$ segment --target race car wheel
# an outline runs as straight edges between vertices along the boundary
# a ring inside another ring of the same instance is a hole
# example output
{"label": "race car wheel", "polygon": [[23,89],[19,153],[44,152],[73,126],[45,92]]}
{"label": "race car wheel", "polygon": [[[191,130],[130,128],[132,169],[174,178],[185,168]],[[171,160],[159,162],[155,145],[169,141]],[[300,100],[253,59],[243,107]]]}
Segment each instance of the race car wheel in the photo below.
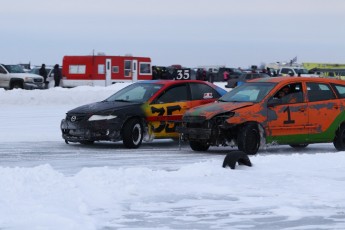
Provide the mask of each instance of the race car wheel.
{"label": "race car wheel", "polygon": [[341,125],[339,129],[336,132],[335,139],[334,137],[333,143],[335,147],[338,151],[344,151],[345,149],[345,125]]}
{"label": "race car wheel", "polygon": [[197,141],[190,141],[189,143],[192,150],[197,151],[207,151],[209,149],[210,145],[203,142]]}
{"label": "race car wheel", "polygon": [[291,144],[290,146],[293,148],[298,149],[302,149],[307,147],[309,145],[307,144]]}
{"label": "race car wheel", "polygon": [[123,142],[126,148],[137,148],[141,145],[143,138],[143,128],[141,123],[136,119],[131,119],[124,125],[123,132]]}
{"label": "race car wheel", "polygon": [[238,148],[239,150],[244,152],[248,155],[254,155],[258,152],[260,145],[260,134],[257,125],[251,124],[247,124],[249,125],[246,125],[240,129],[239,134],[237,138]]}
{"label": "race car wheel", "polygon": [[94,144],[94,141],[90,141],[86,140],[87,141],[81,141],[78,143],[85,145],[90,145]]}

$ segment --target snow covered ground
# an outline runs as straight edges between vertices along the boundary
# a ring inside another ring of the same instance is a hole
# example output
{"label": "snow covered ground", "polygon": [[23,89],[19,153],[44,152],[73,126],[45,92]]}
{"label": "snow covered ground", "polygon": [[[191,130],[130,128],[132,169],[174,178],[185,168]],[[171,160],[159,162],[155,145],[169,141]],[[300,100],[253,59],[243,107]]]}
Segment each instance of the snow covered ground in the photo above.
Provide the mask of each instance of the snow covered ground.
{"label": "snow covered ground", "polygon": [[87,147],[76,144],[66,145],[62,140],[59,127],[61,119],[65,116],[66,111],[80,105],[101,100],[109,96],[124,85],[118,84],[108,87],[79,87],[71,89],[56,88],[29,91],[23,90],[0,91],[0,229],[80,229],[84,230],[103,229],[262,229],[345,229],[345,153],[336,151],[332,144],[324,144],[310,145],[307,149],[297,152],[287,146],[274,147],[263,149],[255,156],[250,157],[254,167],[237,166],[235,170],[221,168],[224,157],[231,149],[227,148],[212,148],[209,152],[200,154],[191,151],[186,144],[180,148],[173,141],[158,141],[144,145],[138,150],[128,150],[123,148],[121,144],[101,144]]}

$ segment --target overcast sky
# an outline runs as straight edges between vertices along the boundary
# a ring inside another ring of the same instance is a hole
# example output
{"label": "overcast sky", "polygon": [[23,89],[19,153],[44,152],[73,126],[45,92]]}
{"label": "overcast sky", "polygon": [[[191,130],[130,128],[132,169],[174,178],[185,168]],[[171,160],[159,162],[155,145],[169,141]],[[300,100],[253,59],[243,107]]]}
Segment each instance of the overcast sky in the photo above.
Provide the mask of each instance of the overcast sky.
{"label": "overcast sky", "polygon": [[64,55],[89,55],[102,52],[108,55],[127,55],[151,57],[153,65],[163,65],[180,64],[191,67],[203,65],[225,65],[229,67],[245,67],[278,61],[287,61],[297,56],[299,62],[312,62],[345,63],[345,0],[339,0],[148,0],[1,0],[0,15],[1,36],[0,51],[0,63],[30,63],[35,65],[46,64],[61,64]]}

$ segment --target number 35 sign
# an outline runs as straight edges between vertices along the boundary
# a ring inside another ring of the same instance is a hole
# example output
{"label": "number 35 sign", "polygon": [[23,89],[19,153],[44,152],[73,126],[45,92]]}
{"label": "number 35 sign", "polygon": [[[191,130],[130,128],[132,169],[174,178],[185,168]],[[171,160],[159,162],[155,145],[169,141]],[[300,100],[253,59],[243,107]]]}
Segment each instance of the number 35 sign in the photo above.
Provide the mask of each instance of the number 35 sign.
{"label": "number 35 sign", "polygon": [[175,80],[190,80],[191,78],[191,70],[186,68],[187,69],[177,69],[174,71],[174,75],[173,76]]}

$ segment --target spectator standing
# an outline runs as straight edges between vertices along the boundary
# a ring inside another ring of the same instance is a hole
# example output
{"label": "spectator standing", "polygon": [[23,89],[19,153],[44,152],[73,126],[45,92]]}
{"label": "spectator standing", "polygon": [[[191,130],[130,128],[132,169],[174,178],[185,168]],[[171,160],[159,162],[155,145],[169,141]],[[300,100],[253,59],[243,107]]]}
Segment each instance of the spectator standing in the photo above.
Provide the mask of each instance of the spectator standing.
{"label": "spectator standing", "polygon": [[206,81],[207,80],[207,76],[206,69],[202,68],[201,71],[201,80]]}
{"label": "spectator standing", "polygon": [[55,82],[54,87],[58,87],[60,84],[60,83],[62,76],[61,71],[58,64],[57,63],[54,67],[53,74],[54,72],[54,80]]}
{"label": "spectator standing", "polygon": [[214,75],[211,67],[208,71],[208,77],[207,78],[209,82],[213,83],[214,81]]}
{"label": "spectator standing", "polygon": [[272,76],[271,70],[268,66],[266,69],[267,74],[270,76]]}
{"label": "spectator standing", "polygon": [[256,65],[252,65],[251,68],[251,73],[257,73],[257,71],[258,67]]}
{"label": "spectator standing", "polygon": [[198,68],[196,72],[196,80],[203,80],[202,77],[202,69]]}
{"label": "spectator standing", "polygon": [[228,81],[229,77],[229,75],[230,75],[228,71],[224,71],[223,73],[223,77],[224,81]]}
{"label": "spectator standing", "polygon": [[47,70],[45,68],[45,64],[42,64],[41,68],[39,70],[39,75],[43,77],[44,79],[45,88],[48,88],[48,84],[49,82],[47,80]]}

